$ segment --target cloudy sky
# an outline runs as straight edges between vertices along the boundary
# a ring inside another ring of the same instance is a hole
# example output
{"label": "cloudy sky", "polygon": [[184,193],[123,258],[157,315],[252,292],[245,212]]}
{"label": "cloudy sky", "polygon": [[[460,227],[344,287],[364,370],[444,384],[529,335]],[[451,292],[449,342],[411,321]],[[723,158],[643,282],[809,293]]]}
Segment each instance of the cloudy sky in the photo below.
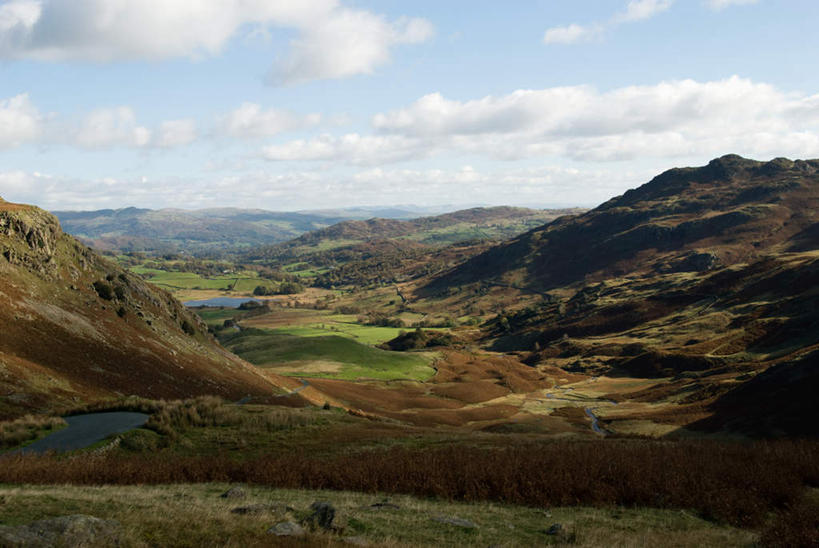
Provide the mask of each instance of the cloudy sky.
{"label": "cloudy sky", "polygon": [[363,205],[595,205],[673,166],[700,165],[729,152],[760,159],[819,157],[819,78],[815,56],[819,48],[819,2],[812,0],[539,0],[507,2],[483,0],[0,0],[0,197],[53,209],[232,206],[287,210]]}

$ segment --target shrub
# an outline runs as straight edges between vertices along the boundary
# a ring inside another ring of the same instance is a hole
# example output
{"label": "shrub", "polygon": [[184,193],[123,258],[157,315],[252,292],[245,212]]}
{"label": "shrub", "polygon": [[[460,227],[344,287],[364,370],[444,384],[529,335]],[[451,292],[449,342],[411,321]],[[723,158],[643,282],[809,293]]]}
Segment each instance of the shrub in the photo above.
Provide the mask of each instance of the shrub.
{"label": "shrub", "polygon": [[93,283],[93,287],[97,293],[100,298],[107,300],[112,300],[115,295],[112,287],[104,281],[100,280]]}

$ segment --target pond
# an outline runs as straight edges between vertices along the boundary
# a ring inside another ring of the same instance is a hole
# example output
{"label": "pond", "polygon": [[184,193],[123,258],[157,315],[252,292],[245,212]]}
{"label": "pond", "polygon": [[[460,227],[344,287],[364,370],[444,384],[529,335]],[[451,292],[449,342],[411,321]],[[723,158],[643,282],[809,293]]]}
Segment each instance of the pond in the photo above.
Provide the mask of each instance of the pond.
{"label": "pond", "polygon": [[21,453],[44,453],[51,450],[61,452],[82,449],[104,439],[110,435],[125,432],[144,425],[149,419],[148,414],[133,412],[103,412],[65,417],[68,426],[34,442],[20,450]]}
{"label": "pond", "polygon": [[246,297],[217,297],[212,299],[185,301],[183,304],[188,307],[214,307],[237,308],[242,304],[248,302],[262,302],[257,299]]}

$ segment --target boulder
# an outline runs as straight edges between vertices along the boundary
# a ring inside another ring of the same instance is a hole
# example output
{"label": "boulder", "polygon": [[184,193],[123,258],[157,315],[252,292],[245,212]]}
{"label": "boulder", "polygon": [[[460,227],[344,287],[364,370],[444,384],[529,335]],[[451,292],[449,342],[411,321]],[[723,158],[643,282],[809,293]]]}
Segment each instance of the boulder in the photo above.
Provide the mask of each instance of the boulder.
{"label": "boulder", "polygon": [[473,529],[477,528],[477,525],[470,521],[462,518],[450,516],[436,516],[431,519],[437,522],[450,525],[467,529]]}
{"label": "boulder", "polygon": [[243,498],[247,495],[242,487],[234,486],[220,496],[222,498],[226,498],[230,499],[235,498]]}
{"label": "boulder", "polygon": [[118,521],[100,519],[96,517],[85,515],[70,515],[36,521],[29,524],[15,527],[7,526],[0,526],[0,546],[27,547],[82,546],[90,545],[111,546],[119,544],[118,531],[120,525]]}
{"label": "boulder", "polygon": [[333,528],[333,522],[336,512],[335,508],[328,502],[315,501],[310,508],[313,512],[311,515],[304,519],[302,523],[313,529],[320,529],[329,530]]}
{"label": "boulder", "polygon": [[276,524],[266,531],[268,534],[272,534],[278,536],[296,536],[296,537],[305,535],[305,530],[298,524],[291,521],[285,521]]}

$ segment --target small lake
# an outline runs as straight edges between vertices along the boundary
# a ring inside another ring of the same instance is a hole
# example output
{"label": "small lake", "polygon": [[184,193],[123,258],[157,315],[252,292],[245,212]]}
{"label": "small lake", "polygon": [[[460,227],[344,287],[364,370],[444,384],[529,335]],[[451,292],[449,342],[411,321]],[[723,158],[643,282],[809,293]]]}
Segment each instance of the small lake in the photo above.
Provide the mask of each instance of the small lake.
{"label": "small lake", "polygon": [[209,299],[188,301],[182,303],[188,307],[214,307],[237,308],[242,304],[246,302],[262,302],[256,299],[245,297],[218,297]]}
{"label": "small lake", "polygon": [[87,447],[104,439],[109,435],[121,433],[140,427],[148,421],[150,415],[134,412],[104,412],[63,417],[69,426],[46,436],[19,450],[20,453],[44,453],[51,450],[60,452],[77,450]]}

